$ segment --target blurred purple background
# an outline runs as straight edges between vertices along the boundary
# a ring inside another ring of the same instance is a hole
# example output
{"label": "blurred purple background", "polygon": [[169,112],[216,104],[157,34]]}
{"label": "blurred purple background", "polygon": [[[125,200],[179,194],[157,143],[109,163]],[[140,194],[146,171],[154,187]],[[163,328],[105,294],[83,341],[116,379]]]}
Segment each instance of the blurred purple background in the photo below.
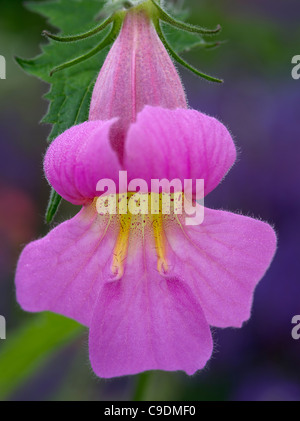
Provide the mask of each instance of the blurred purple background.
{"label": "blurred purple background", "polygon": [[[188,5],[192,12],[191,21],[207,27],[222,23],[223,31],[220,38],[228,41],[219,49],[210,51],[193,51],[186,57],[201,69],[226,79],[223,86],[217,86],[198,79],[180,68],[190,106],[220,119],[231,131],[239,151],[239,159],[223,183],[206,199],[206,206],[241,212],[273,223],[278,234],[279,246],[274,262],[256,290],[251,320],[241,329],[214,330],[215,352],[206,369],[191,378],[179,373],[151,373],[144,399],[199,400],[300,400],[300,342],[292,339],[292,317],[300,312],[300,146],[300,80],[296,81],[291,78],[292,57],[300,53],[300,3],[296,0],[269,1],[207,0],[188,0]],[[20,1],[2,0],[0,22],[0,54],[7,58],[7,80],[0,80],[0,303],[0,314],[6,316],[8,335],[15,330],[29,317],[18,308],[14,295],[14,272],[17,258],[24,244],[46,233],[48,228],[44,223],[43,217],[47,204],[49,189],[42,172],[42,157],[45,151],[49,127],[37,124],[47,110],[47,104],[41,97],[48,89],[45,85],[23,73],[13,61],[13,55],[28,57],[37,54],[41,30],[48,26],[43,19],[26,11]],[[42,368],[11,396],[11,400],[99,400],[132,399],[136,381],[135,377],[103,381],[95,378],[89,367],[85,336],[57,352]],[[72,215],[77,210],[65,203],[56,218],[56,223]]]}

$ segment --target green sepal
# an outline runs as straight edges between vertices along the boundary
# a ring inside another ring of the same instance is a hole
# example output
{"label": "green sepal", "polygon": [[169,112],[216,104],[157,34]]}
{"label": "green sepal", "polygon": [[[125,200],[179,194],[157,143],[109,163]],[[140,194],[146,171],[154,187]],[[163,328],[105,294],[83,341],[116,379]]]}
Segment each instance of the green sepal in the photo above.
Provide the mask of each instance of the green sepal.
{"label": "green sepal", "polygon": [[122,24],[122,19],[116,18],[114,21],[113,26],[111,31],[103,41],[102,41],[94,48],[87,53],[63,64],[52,69],[50,73],[50,76],[59,71],[66,69],[75,65],[83,62],[92,57],[104,49],[112,43],[119,32],[121,28]]}
{"label": "green sepal", "polygon": [[180,64],[197,75],[209,81],[217,83],[223,83],[223,80],[217,78],[206,74],[202,72],[201,72],[192,66],[188,64],[185,60],[180,57],[170,45],[166,39],[161,28],[161,25],[158,19],[153,21],[154,22],[157,33],[165,47],[168,51],[172,58]]}
{"label": "green sepal", "polygon": [[49,201],[46,212],[45,219],[46,223],[49,224],[51,223],[55,216],[61,203],[62,199],[62,198],[52,187],[51,190]]}
{"label": "green sepal", "polygon": [[110,16],[109,18],[104,21],[104,22],[93,29],[87,32],[78,35],[62,37],[56,35],[49,32],[45,30],[41,33],[45,36],[54,40],[58,42],[74,42],[82,40],[88,38],[97,34],[103,30],[110,24],[113,22],[113,16]]}
{"label": "green sepal", "polygon": [[180,21],[174,18],[170,15],[154,0],[150,0],[157,10],[157,17],[162,21],[169,24],[170,25],[182,30],[203,35],[214,35],[220,32],[222,28],[219,24],[215,29],[209,29],[190,24]]}

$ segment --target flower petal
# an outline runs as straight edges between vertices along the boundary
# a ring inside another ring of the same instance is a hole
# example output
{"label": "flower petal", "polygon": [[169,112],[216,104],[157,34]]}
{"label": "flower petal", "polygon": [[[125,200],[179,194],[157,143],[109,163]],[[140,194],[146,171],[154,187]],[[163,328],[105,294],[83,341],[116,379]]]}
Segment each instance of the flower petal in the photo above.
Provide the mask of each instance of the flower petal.
{"label": "flower petal", "polygon": [[211,117],[193,110],[178,109],[174,110],[169,110],[158,107],[147,106],[138,116],[137,122],[130,126],[125,146],[125,166],[128,170],[128,179],[139,178],[146,180],[149,188],[152,179],[166,179],[170,181],[177,178],[181,180],[182,184],[184,179],[204,179],[205,185],[205,195],[217,186],[233,164],[236,158],[236,150],[230,134],[223,124]]}
{"label": "flower petal", "polygon": [[103,280],[107,278],[109,271],[109,265],[112,254],[117,232],[110,220],[109,216],[98,216],[95,210],[95,205],[85,208],[72,219],[65,222],[55,228],[45,237],[26,246],[22,253],[18,263],[16,277],[17,298],[19,303],[24,310],[32,312],[49,311],[61,314],[74,319],[83,324],[89,326],[95,302],[98,296],[98,292]]}
{"label": "flower petal", "polygon": [[159,275],[157,268],[157,261],[154,255],[154,245],[146,239],[145,243],[146,247],[143,251],[143,244],[139,241],[134,241],[135,251],[129,250],[125,274],[122,280],[105,283],[99,295],[99,300],[96,305],[90,331],[90,355],[92,367],[98,376],[105,378],[134,374],[148,370],[164,370],[168,371],[183,370],[191,375],[196,371],[204,367],[212,352],[212,340],[209,328],[202,311],[188,287],[176,278],[165,279]]}
{"label": "flower petal", "polygon": [[255,219],[227,212],[213,210],[205,208],[204,223],[198,226],[185,226],[182,220],[176,228],[174,224],[166,224],[166,234],[171,250],[170,254],[174,273],[181,276],[190,287],[198,300],[210,325],[218,327],[241,327],[244,321],[249,320],[254,289],[269,267],[276,250],[276,236],[274,230],[268,224]]}
{"label": "flower petal", "polygon": [[44,167],[47,179],[52,186],[60,195],[73,204],[84,204],[94,199],[95,196],[99,195],[96,190],[97,183],[100,179],[109,178],[113,180],[117,183],[120,167],[117,156],[110,146],[109,135],[110,128],[116,120],[114,119],[109,121],[100,121],[86,122],[68,129],[52,142],[45,156]]}
{"label": "flower petal", "polygon": [[114,148],[118,153],[121,162],[123,158],[124,144],[127,131],[131,123],[136,120],[136,115],[143,109],[146,104],[172,109],[179,107],[183,108],[187,107],[184,90],[173,63],[157,34],[152,22],[144,11],[128,13],[124,21],[121,32],[110,50],[98,76],[93,92],[90,109],[89,120],[105,120],[118,117],[118,121],[114,126],[111,133],[111,141]]}

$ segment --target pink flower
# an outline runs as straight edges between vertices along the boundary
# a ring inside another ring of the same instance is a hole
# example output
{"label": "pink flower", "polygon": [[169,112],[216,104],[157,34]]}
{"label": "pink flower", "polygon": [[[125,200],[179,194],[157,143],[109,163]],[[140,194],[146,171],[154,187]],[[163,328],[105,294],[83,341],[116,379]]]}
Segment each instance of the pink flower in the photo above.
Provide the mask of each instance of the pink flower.
{"label": "pink flower", "polygon": [[145,180],[149,187],[152,179],[183,180],[205,179],[205,195],[218,185],[235,161],[236,151],[229,132],[220,122],[196,111],[187,109],[184,91],[174,66],[156,33],[150,18],[138,8],[127,14],[120,34],[113,46],[100,73],[93,92],[89,121],[71,128],[59,136],[50,146],[45,157],[44,168],[48,181],[62,197],[74,204],[82,206],[82,210],[72,219],[56,227],[45,237],[26,246],[19,260],[16,277],[17,299],[23,309],[31,312],[52,311],[74,319],[90,328],[90,360],[95,373],[101,377],[115,377],[153,369],[170,370],[185,370],[189,375],[204,367],[211,355],[213,346],[209,326],[226,327],[240,327],[250,316],[254,288],[266,271],[275,253],[276,237],[272,228],[266,223],[250,218],[221,211],[205,209],[204,224],[197,226],[185,226],[184,215],[170,214],[98,214],[96,206],[99,193],[96,188],[98,180],[109,179],[118,184],[120,170],[128,171],[128,181],[138,178]]}
{"label": "pink flower", "polygon": [[54,228],[47,236],[28,245],[24,250],[19,260],[16,277],[17,297],[22,308],[30,312],[51,311],[73,318],[90,328],[89,344],[91,364],[96,374],[106,378],[137,373],[147,370],[183,370],[190,375],[204,367],[211,355],[213,347],[209,325],[220,327],[240,327],[250,316],[253,291],[270,264],[276,249],[276,237],[272,228],[262,221],[222,211],[205,209],[204,224],[197,226],[185,226],[183,218],[178,215],[98,215],[95,199],[99,194],[95,188],[99,179],[109,178],[117,182],[118,170],[127,169],[129,179],[142,178],[148,181],[152,178],[204,179],[206,195],[217,186],[235,161],[236,153],[230,134],[220,122],[196,111],[184,109],[169,110],[159,107],[146,106],[138,115],[136,122],[130,125],[124,144],[122,160],[111,144],[109,132],[116,120],[85,122],[66,131],[51,144],[45,158],[44,168],[49,182],[67,201],[83,205],[82,210],[72,219]]}

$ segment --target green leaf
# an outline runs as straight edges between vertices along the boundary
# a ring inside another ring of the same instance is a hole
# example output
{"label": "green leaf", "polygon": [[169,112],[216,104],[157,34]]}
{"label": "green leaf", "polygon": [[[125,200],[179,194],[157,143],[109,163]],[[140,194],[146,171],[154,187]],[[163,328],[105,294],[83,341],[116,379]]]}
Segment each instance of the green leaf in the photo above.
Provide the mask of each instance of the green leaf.
{"label": "green leaf", "polygon": [[5,400],[16,390],[47,361],[52,352],[65,345],[71,340],[75,339],[84,329],[81,325],[69,319],[50,313],[43,313],[43,314],[31,317],[29,321],[18,330],[11,334],[6,341],[1,341],[0,346],[0,399]]}
{"label": "green leaf", "polygon": [[[105,59],[108,49],[99,53],[85,62],[56,74],[51,77],[50,73],[52,69],[85,53],[95,47],[107,35],[108,30],[94,37],[71,44],[61,44],[53,40],[42,46],[42,54],[32,60],[17,59],[17,61],[25,71],[51,84],[51,89],[45,97],[51,102],[48,112],[42,121],[53,125],[52,131],[49,137],[49,142],[67,129],[88,119],[88,114],[93,85]],[[59,27],[61,34],[70,35],[87,31],[95,27],[95,18],[104,2],[97,0],[62,0],[56,1],[27,3],[27,7],[32,11],[39,13],[47,17],[50,24],[55,27]]]}
{"label": "green leaf", "polygon": [[[28,73],[52,85],[45,97],[50,103],[47,114],[42,121],[52,125],[52,130],[48,138],[49,142],[67,129],[88,119],[90,102],[94,83],[108,52],[107,48],[85,62],[60,72],[50,77],[50,73],[52,69],[85,53],[95,47],[104,39],[108,32],[109,28],[102,33],[89,39],[67,45],[59,43],[53,40],[42,46],[42,53],[36,58],[29,60],[18,58],[16,59],[20,66]],[[51,25],[60,29],[60,34],[71,35],[87,31],[96,26],[95,16],[99,14],[104,2],[100,0],[59,0],[61,1],[32,2],[26,3],[29,9],[46,17]],[[52,191],[46,216],[46,220],[49,224],[54,216],[61,198]]]}

